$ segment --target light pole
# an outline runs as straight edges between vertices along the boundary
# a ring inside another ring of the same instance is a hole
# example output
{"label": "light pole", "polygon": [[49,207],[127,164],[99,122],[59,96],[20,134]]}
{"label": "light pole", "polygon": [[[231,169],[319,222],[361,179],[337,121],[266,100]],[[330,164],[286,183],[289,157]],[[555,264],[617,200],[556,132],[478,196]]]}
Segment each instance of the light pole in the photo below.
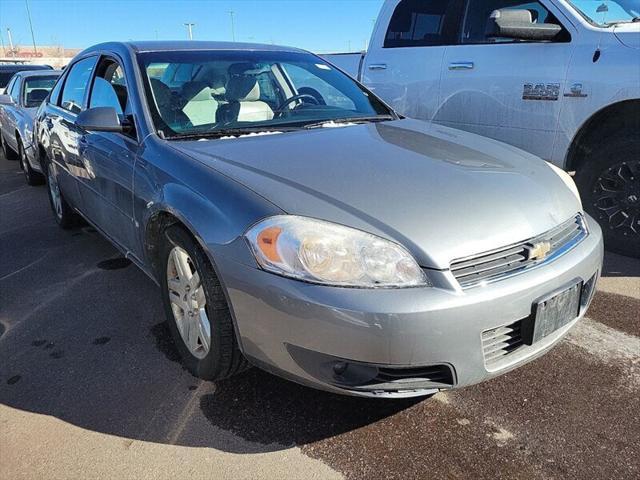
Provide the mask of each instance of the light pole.
{"label": "light pole", "polygon": [[11,53],[14,58],[16,57],[16,53],[14,49],[11,32],[10,28],[7,28],[7,34],[9,42],[10,48]]}
{"label": "light pole", "polygon": [[194,23],[185,23],[183,24],[187,27],[188,31],[189,40],[193,40],[192,28],[197,24]]}
{"label": "light pole", "polygon": [[228,11],[229,15],[230,15],[231,25],[232,41],[235,42],[235,25],[234,18],[235,12],[233,11]]}
{"label": "light pole", "polygon": [[33,45],[34,53],[37,57],[37,50],[34,33],[31,15],[30,12],[29,4],[28,0],[25,0],[25,4],[28,16]]}

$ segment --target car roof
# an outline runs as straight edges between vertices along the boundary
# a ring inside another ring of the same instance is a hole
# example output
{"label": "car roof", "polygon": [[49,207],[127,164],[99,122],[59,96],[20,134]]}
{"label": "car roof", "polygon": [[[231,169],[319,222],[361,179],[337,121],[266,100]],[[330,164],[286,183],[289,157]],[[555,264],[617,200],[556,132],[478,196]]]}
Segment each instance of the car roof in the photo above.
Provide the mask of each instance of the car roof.
{"label": "car roof", "polygon": [[62,70],[45,70],[39,69],[41,70],[28,70],[16,72],[15,76],[19,76],[24,78],[27,77],[31,77],[54,76],[58,76],[62,74]]}
{"label": "car roof", "polygon": [[279,51],[309,53],[303,50],[295,48],[282,46],[252,43],[220,42],[212,41],[198,41],[186,40],[184,41],[142,41],[120,42],[112,42],[95,45],[87,49],[82,53],[88,53],[93,51],[108,50],[116,50],[127,49],[136,53],[160,51],[191,51],[214,50],[229,50],[244,51],[248,50],[257,51]]}
{"label": "car roof", "polygon": [[14,71],[19,72],[17,71],[34,70],[53,70],[51,66],[45,65],[20,64],[0,64],[0,71]]}

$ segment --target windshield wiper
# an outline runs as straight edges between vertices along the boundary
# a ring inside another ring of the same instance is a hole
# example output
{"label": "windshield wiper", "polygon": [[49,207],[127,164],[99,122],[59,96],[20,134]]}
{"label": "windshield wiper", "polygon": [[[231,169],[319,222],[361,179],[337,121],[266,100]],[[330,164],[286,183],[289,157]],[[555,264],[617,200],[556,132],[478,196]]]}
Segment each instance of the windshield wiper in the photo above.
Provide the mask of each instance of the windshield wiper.
{"label": "windshield wiper", "polygon": [[277,133],[287,130],[280,128],[233,128],[229,129],[221,129],[212,131],[186,134],[177,134],[167,138],[170,140],[177,140],[200,139],[230,137],[234,137],[253,134],[266,133]]}
{"label": "windshield wiper", "polygon": [[326,125],[337,124],[351,123],[355,124],[360,123],[370,123],[394,120],[398,119],[394,115],[390,115],[382,114],[383,115],[367,116],[361,116],[338,118],[332,119],[328,119],[321,121],[310,123],[303,125],[303,128],[308,129],[321,128]]}
{"label": "windshield wiper", "polygon": [[620,24],[635,23],[636,23],[640,22],[640,16],[636,16],[630,19],[618,20],[609,21],[604,23],[604,25],[608,26],[612,26]]}

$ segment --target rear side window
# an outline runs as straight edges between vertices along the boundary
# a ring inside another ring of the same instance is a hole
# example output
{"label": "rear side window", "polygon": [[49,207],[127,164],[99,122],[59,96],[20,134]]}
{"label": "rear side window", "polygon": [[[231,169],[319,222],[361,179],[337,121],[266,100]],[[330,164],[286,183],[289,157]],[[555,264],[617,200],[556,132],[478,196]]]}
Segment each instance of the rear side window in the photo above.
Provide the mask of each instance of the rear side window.
{"label": "rear side window", "polygon": [[64,85],[60,106],[65,109],[75,113],[80,113],[84,108],[84,99],[88,84],[96,61],[96,57],[91,57],[80,61],[72,66]]}
{"label": "rear side window", "polygon": [[54,105],[58,105],[61,90],[64,83],[64,77],[60,77],[62,78],[59,78],[54,87],[50,95],[49,103]]}
{"label": "rear side window", "polygon": [[14,103],[17,104],[19,103],[19,94],[21,82],[19,78],[20,77],[16,77],[7,93],[10,95]]}
{"label": "rear side window", "polygon": [[455,28],[455,22],[452,22],[453,9],[455,0],[403,0],[397,5],[393,14],[385,37],[384,48],[412,47],[444,45],[452,42],[455,32],[451,32],[451,27]]}

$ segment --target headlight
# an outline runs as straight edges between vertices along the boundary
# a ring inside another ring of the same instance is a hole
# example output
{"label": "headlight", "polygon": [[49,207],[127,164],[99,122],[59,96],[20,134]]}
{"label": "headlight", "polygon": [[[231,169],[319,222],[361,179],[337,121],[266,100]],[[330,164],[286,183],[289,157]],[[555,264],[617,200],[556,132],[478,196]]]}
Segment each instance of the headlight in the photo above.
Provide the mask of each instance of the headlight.
{"label": "headlight", "polygon": [[546,162],[551,168],[562,180],[565,184],[572,192],[574,194],[580,205],[582,205],[581,198],[579,192],[575,183],[572,177],[568,173],[549,162]]}
{"label": "headlight", "polygon": [[311,282],[331,285],[368,288],[385,287],[409,287],[430,285],[427,277],[407,250],[397,244],[374,235],[351,228],[310,218],[284,215],[267,218],[254,226],[245,235],[259,264],[265,270],[285,276]]}

